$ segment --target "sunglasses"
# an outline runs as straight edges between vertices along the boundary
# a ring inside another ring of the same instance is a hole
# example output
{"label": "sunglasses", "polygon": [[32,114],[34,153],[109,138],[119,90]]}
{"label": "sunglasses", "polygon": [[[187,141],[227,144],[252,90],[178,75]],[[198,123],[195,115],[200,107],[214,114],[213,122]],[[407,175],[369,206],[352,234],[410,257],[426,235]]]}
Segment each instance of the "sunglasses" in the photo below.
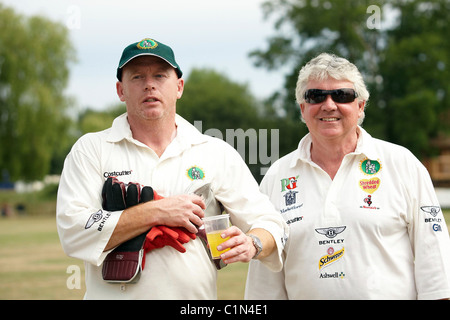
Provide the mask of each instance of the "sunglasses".
{"label": "sunglasses", "polygon": [[341,88],[343,89],[328,90],[314,89],[310,89],[306,91],[304,97],[306,102],[311,104],[315,104],[323,102],[326,100],[328,95],[331,95],[332,100],[337,103],[349,103],[354,101],[358,95],[357,94],[354,89],[346,88]]}

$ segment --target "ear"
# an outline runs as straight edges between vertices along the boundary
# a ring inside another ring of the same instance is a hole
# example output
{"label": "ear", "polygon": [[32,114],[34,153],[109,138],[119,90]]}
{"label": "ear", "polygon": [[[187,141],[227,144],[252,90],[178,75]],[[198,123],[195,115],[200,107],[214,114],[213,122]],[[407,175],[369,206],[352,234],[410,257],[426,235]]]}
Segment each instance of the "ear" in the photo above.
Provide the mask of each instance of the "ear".
{"label": "ear", "polygon": [[180,99],[182,96],[184,89],[184,79],[180,78],[177,81],[177,99]]}
{"label": "ear", "polygon": [[299,105],[300,107],[301,113],[303,118],[303,116],[304,110],[306,106],[305,107],[305,103],[304,105],[303,103]]}
{"label": "ear", "polygon": [[358,102],[359,112],[359,116],[360,118],[363,113],[364,113],[366,101],[365,100],[363,101]]}
{"label": "ear", "polygon": [[120,101],[125,102],[124,91],[123,85],[122,82],[118,81],[117,81],[116,85],[116,89],[118,97],[119,97]]}

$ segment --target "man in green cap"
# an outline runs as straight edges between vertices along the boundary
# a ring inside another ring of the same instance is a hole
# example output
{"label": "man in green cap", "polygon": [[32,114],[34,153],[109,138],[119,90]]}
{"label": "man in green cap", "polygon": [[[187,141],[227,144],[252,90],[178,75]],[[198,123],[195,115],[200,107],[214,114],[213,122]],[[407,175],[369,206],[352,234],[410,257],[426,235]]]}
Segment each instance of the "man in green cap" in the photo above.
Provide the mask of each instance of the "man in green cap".
{"label": "man in green cap", "polygon": [[[126,104],[127,112],[115,119],[111,128],[101,132],[87,134],[78,140],[66,158],[59,188],[57,206],[57,226],[63,248],[68,255],[85,261],[86,285],[85,299],[215,299],[217,271],[220,267],[210,259],[204,238],[202,218],[225,210],[230,215],[233,226],[222,232],[222,238],[231,237],[217,248],[224,263],[247,262],[257,258],[273,271],[281,270],[281,254],[287,234],[287,227],[266,196],[261,194],[257,184],[237,151],[223,141],[203,134],[176,113],[176,101],[182,97],[184,86],[182,73],[171,48],[156,40],[148,38],[125,47],[118,66],[116,87],[118,96]],[[198,194],[207,187],[209,192]]]}

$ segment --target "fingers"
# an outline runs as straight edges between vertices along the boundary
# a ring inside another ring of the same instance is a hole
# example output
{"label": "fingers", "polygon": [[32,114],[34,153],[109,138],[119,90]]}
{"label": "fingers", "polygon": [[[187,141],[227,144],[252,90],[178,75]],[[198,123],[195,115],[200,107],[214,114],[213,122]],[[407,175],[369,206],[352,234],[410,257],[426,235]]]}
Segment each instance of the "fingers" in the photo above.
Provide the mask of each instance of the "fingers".
{"label": "fingers", "polygon": [[202,198],[196,195],[192,194],[192,195],[181,196],[187,198],[186,200],[189,206],[186,213],[188,219],[184,221],[185,225],[181,225],[180,227],[185,227],[189,232],[193,233],[197,233],[200,226],[203,225],[203,221],[201,220],[204,216],[205,203]]}
{"label": "fingers", "polygon": [[158,224],[173,227],[183,227],[191,233],[197,233],[197,228],[203,224],[202,218],[204,217],[204,211],[205,205],[201,197],[192,194],[190,195],[180,195],[166,198],[156,201],[152,201],[150,205],[153,206],[153,212],[158,218]]}
{"label": "fingers", "polygon": [[205,204],[203,200],[200,196],[193,194],[189,195],[186,195],[184,196],[188,198],[188,201],[191,201],[194,205],[198,206],[194,208],[195,214],[201,218],[205,217],[204,216],[204,211],[206,208]]}
{"label": "fingers", "polygon": [[193,217],[192,219],[184,221],[179,227],[184,227],[188,232],[196,234],[198,231],[198,227],[202,225],[202,220],[197,217]]}
{"label": "fingers", "polygon": [[102,206],[104,210],[113,211],[117,211],[126,209],[125,198],[125,187],[123,183],[114,178],[110,177],[105,181],[102,190]]}
{"label": "fingers", "polygon": [[139,203],[140,193],[141,192],[139,184],[131,183],[128,186],[126,193],[126,203],[127,207],[130,207],[138,204]]}
{"label": "fingers", "polygon": [[197,205],[203,210],[207,209],[206,208],[206,206],[202,197],[199,196],[194,194],[191,194],[187,196],[192,196],[192,202]]}
{"label": "fingers", "polygon": [[216,248],[220,251],[230,248],[230,250],[220,255],[223,261],[228,264],[236,262],[248,262],[252,259],[256,252],[256,248],[254,246],[251,238],[249,237],[238,228],[233,226],[224,231],[220,237],[225,238],[229,237],[231,238],[220,245]]}
{"label": "fingers", "polygon": [[142,188],[141,193],[141,197],[140,202],[142,203],[150,201],[154,199],[154,192],[152,187],[146,186]]}
{"label": "fingers", "polygon": [[111,190],[112,196],[112,204],[114,209],[117,210],[124,210],[126,207],[124,195],[125,193],[125,186],[122,182],[112,183],[112,192]]}

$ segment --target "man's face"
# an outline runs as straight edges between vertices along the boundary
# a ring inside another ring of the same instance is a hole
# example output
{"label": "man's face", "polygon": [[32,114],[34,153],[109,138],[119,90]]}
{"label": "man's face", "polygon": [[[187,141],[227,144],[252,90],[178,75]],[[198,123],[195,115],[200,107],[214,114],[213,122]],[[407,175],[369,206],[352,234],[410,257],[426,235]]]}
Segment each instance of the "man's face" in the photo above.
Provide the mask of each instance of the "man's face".
{"label": "man's face", "polygon": [[141,56],[132,60],[124,66],[122,74],[122,81],[117,82],[116,89],[120,100],[126,103],[127,107],[128,116],[132,118],[137,118],[141,120],[158,120],[175,114],[176,104],[177,99],[181,98],[184,86],[184,80],[178,78],[174,68],[160,58],[153,56]]}
{"label": "man's face", "polygon": [[[355,132],[359,118],[362,114],[364,110],[364,102],[358,102],[357,98],[353,102],[347,103],[338,103],[333,101],[330,95],[324,102],[314,104],[304,103],[300,105],[303,119],[304,119],[310,132],[317,137],[328,139],[344,138],[350,133]],[[345,88],[353,88],[354,86],[352,82],[344,80],[338,80],[331,78],[322,81],[310,80],[306,89],[316,89],[329,90]]]}

